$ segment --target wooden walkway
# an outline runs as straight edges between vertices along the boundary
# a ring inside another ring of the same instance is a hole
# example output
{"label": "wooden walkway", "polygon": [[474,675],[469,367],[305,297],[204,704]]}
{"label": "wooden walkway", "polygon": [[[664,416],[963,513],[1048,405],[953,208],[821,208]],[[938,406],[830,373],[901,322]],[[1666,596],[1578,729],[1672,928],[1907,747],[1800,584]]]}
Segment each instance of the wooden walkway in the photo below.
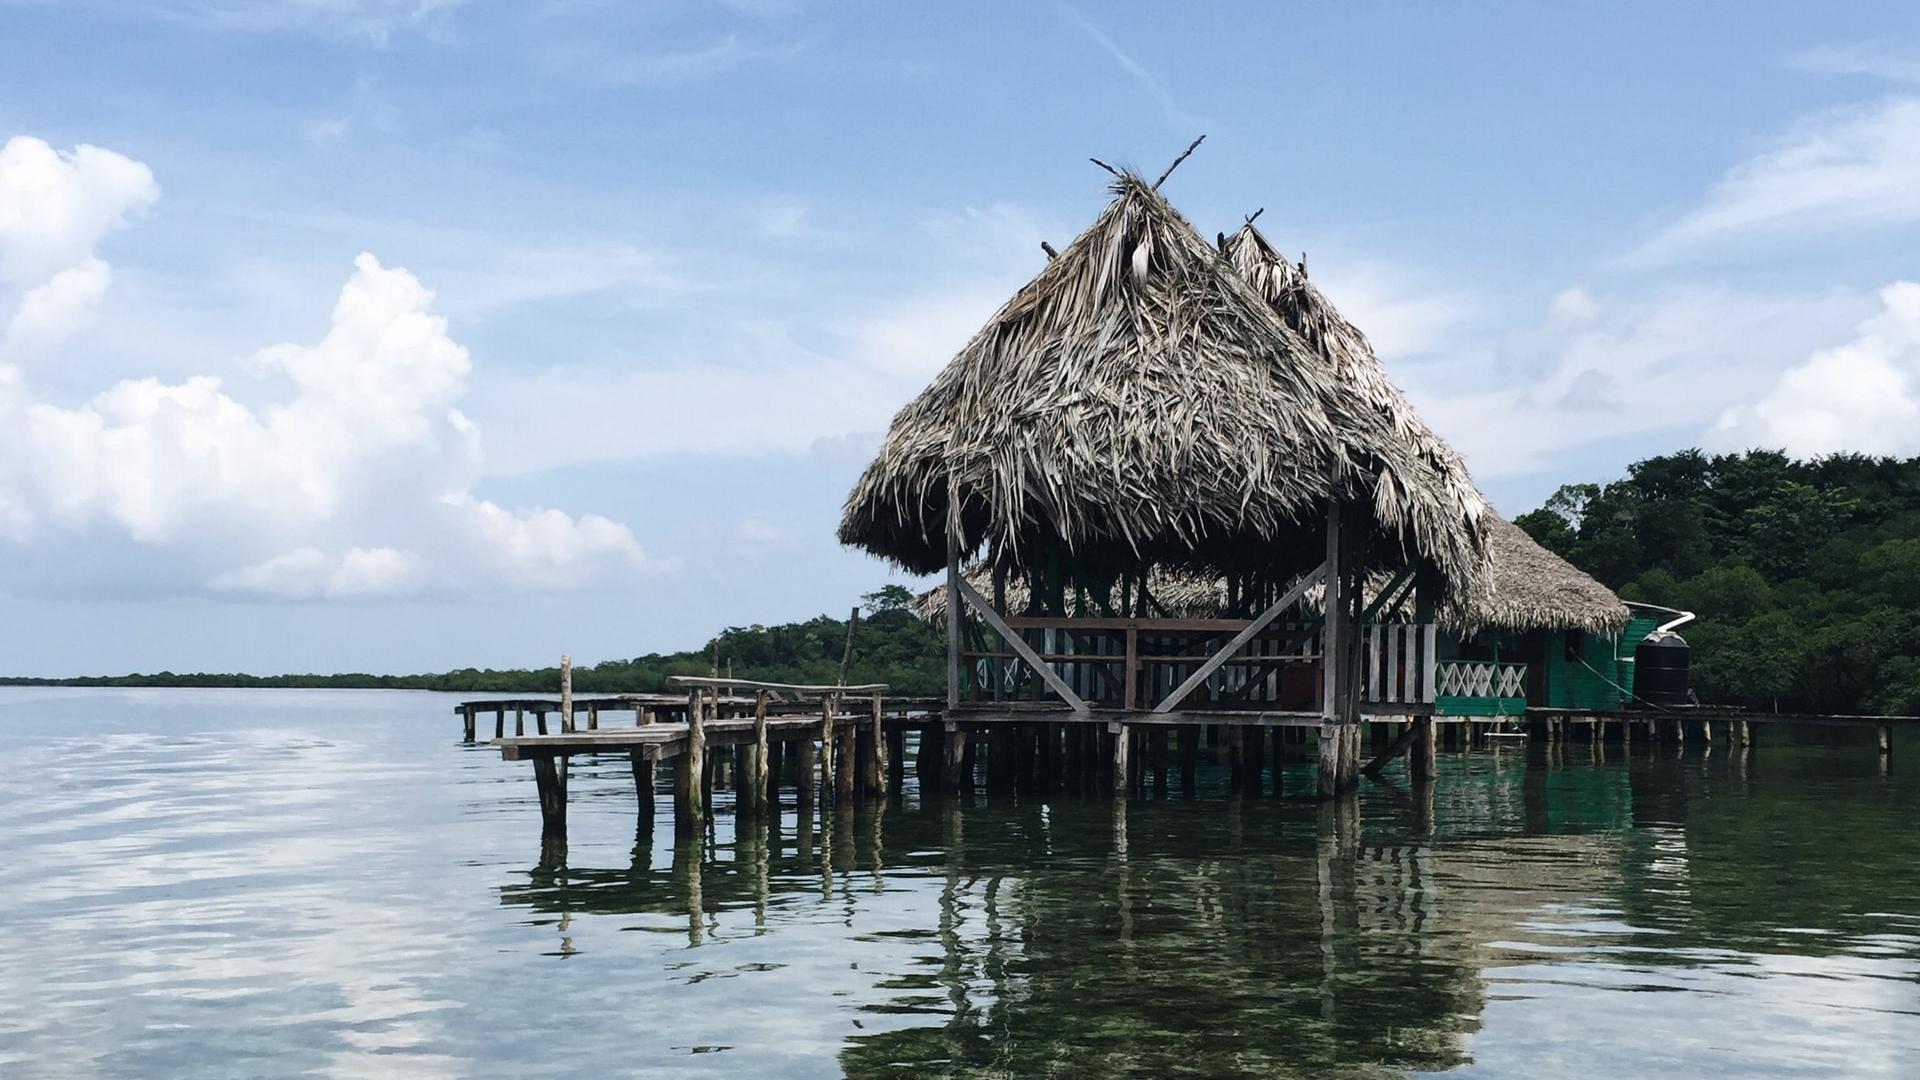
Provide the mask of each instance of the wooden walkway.
{"label": "wooden walkway", "polygon": [[[749,818],[777,811],[784,783],[801,807],[887,797],[904,787],[909,730],[917,731],[915,767],[923,799],[970,793],[982,774],[988,792],[1165,798],[1172,787],[1193,798],[1198,764],[1226,765],[1231,793],[1261,795],[1266,777],[1279,797],[1284,762],[1316,759],[1324,774],[1330,741],[1346,743],[1338,753],[1371,777],[1404,754],[1416,783],[1433,778],[1435,752],[1515,739],[1592,742],[1597,754],[1606,742],[1751,746],[1755,726],[1857,727],[1875,729],[1883,764],[1891,753],[1893,728],[1920,725],[1920,717],[1780,715],[1707,708],[1628,712],[1532,708],[1515,717],[1365,715],[1356,723],[1332,726],[1318,713],[1205,707],[1168,714],[1106,709],[1073,710],[1038,702],[967,703],[956,708],[939,699],[886,697],[884,685],[840,686],[782,684],[741,679],[672,677],[686,692],[572,697],[564,683],[561,698],[506,698],[463,702],[456,706],[467,742],[475,741],[476,716],[495,715],[495,745],[505,760],[532,763],[547,836],[565,836],[568,760],[582,754],[622,754],[630,757],[642,826],[651,828],[658,765],[671,769],[676,835],[699,835],[716,785],[732,787],[735,813]],[[558,730],[548,730],[548,714],[558,717]],[[537,731],[525,730],[531,712]]]}

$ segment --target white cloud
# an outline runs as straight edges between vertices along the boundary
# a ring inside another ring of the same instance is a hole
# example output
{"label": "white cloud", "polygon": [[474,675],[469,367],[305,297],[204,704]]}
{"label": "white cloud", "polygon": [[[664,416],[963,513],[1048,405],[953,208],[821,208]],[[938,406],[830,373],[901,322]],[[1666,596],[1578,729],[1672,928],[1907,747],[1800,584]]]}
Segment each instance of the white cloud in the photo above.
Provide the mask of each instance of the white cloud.
{"label": "white cloud", "polygon": [[[567,586],[631,571],[643,558],[629,530],[602,517],[543,509],[517,514],[471,494],[481,468],[479,429],[455,407],[466,392],[472,362],[433,307],[434,295],[411,274],[362,254],[336,301],[326,333],[314,344],[280,344],[258,351],[252,365],[265,388],[278,381],[284,392],[242,395],[211,374],[171,382],[151,377],[122,380],[76,406],[41,400],[17,366],[0,364],[0,420],[16,450],[0,459],[0,535],[22,544],[61,544],[71,536],[123,536],[178,563],[166,576],[202,581],[213,591],[287,600],[402,596],[433,588]],[[364,542],[368,534],[403,538],[404,544]]]}
{"label": "white cloud", "polygon": [[17,135],[0,147],[0,282],[25,289],[38,286],[61,271],[85,262],[105,235],[157,200],[160,191],[148,167],[115,152],[83,144],[68,152],[57,151],[42,139]]}
{"label": "white cloud", "polygon": [[1909,48],[1884,41],[1864,41],[1842,44],[1832,44],[1815,47],[1794,58],[1794,67],[1816,73],[1842,75],[1862,75],[1898,82],[1920,82],[1920,57]]}
{"label": "white cloud", "polygon": [[599,515],[584,514],[574,518],[558,510],[539,508],[518,515],[464,492],[443,496],[442,503],[456,513],[460,534],[478,538],[482,558],[516,582],[525,585],[562,587],[577,586],[599,573],[629,571],[640,568],[646,559],[628,528]]}
{"label": "white cloud", "polygon": [[1880,291],[1882,310],[1860,325],[1852,342],[1814,352],[1805,362],[1784,372],[1760,401],[1726,410],[1713,432],[1714,442],[1732,448],[1783,448],[1798,457],[1846,451],[1904,456],[1920,452],[1920,283],[1898,282]]}
{"label": "white cloud", "polygon": [[1809,294],[1742,292],[1723,287],[1674,287],[1636,300],[1587,295],[1583,322],[1567,323],[1563,304],[1553,304],[1539,327],[1512,333],[1487,350],[1456,349],[1427,364],[1398,366],[1394,372],[1423,418],[1462,452],[1476,477],[1483,480],[1556,468],[1590,446],[1644,439],[1650,452],[1702,436],[1723,412],[1862,318],[1867,300],[1844,292]]}
{"label": "white cloud", "polygon": [[1730,169],[1707,194],[1701,204],[1655,235],[1634,253],[1633,262],[1659,261],[1705,245],[1758,235],[1804,234],[1817,230],[1912,224],[1920,219],[1920,99],[1893,98],[1872,105],[1835,111],[1806,123],[1771,149]]}
{"label": "white cloud", "polygon": [[42,350],[63,340],[91,321],[111,284],[111,270],[106,262],[90,255],[77,264],[59,272],[45,283],[26,292],[8,323],[4,336],[0,338],[0,354],[8,355]]}
{"label": "white cloud", "polygon": [[390,548],[352,548],[334,556],[314,547],[301,547],[250,566],[216,575],[208,583],[216,591],[243,593],[274,599],[320,599],[398,597],[418,593],[427,584],[427,566],[418,555]]}

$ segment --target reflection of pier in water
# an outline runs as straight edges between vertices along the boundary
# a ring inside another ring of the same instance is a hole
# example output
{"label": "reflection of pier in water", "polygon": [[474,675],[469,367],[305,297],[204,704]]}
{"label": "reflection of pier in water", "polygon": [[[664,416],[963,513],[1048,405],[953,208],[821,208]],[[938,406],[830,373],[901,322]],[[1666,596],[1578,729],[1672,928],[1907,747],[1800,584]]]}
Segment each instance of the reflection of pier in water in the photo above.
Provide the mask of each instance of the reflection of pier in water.
{"label": "reflection of pier in water", "polygon": [[[1461,1064],[1487,995],[1481,968],[1500,959],[1485,946],[1512,936],[1516,893],[1535,911],[1617,890],[1619,840],[1610,834],[1510,835],[1544,825],[1532,804],[1550,767],[1542,756],[1535,767],[1446,794],[1447,843],[1434,843],[1433,784],[1418,785],[1397,800],[1370,802],[1363,828],[1360,800],[1183,802],[884,802],[752,820],[656,851],[649,835],[639,838],[627,867],[574,868],[557,842],[525,882],[502,889],[501,900],[556,917],[562,933],[579,916],[657,916],[644,929],[682,935],[689,946],[763,931],[813,904],[828,903],[852,927],[868,898],[885,891],[896,909],[904,892],[925,908],[923,947],[908,970],[872,975],[884,1000],[863,1005],[841,1060],[853,1075],[961,1067],[1026,1075],[1060,1070],[1191,1071],[1198,1062],[1230,1063],[1233,1072],[1302,1076],[1366,1066],[1437,1069]],[[1506,897],[1497,907],[1484,903],[1489,888]]]}

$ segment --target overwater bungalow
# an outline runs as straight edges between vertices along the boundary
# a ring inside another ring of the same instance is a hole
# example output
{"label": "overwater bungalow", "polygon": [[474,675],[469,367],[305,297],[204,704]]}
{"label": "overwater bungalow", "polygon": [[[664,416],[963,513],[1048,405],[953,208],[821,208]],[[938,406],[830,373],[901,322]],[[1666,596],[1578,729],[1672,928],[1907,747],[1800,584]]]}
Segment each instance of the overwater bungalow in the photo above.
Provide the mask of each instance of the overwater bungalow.
{"label": "overwater bungalow", "polygon": [[[1437,612],[1464,606],[1490,574],[1489,511],[1455,454],[1406,426],[1378,393],[1287,324],[1257,286],[1138,175],[1116,173],[1111,205],[990,319],[924,391],[902,409],[846,503],[839,538],[916,573],[947,572],[949,761],[956,767],[970,731],[1015,723],[1041,754],[1077,751],[1066,729],[1098,738],[1118,784],[1130,781],[1129,747],[1142,731],[1216,723],[1258,737],[1270,726],[1318,727],[1323,790],[1354,782],[1360,714],[1431,717],[1437,701]],[[1155,590],[1167,575],[1223,582],[1226,601],[1213,617],[1182,617]],[[987,591],[964,580],[960,567],[979,559],[987,569]],[[1393,589],[1369,596],[1363,584],[1382,575]],[[1303,605],[1316,587],[1326,594],[1319,614]],[[1379,609],[1396,597],[1405,613],[1387,620]],[[1008,602],[1012,584],[1025,595],[1018,611]]]}

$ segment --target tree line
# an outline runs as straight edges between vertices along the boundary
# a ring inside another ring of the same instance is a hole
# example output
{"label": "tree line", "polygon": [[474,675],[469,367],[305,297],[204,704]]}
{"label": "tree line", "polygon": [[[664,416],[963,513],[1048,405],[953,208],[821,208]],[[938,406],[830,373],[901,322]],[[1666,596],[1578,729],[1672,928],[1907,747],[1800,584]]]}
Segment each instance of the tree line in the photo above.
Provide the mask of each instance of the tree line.
{"label": "tree line", "polygon": [[1699,619],[1680,630],[1691,646],[1693,686],[1702,701],[1789,712],[1909,714],[1920,712],[1920,460],[1845,454],[1797,460],[1774,450],[1719,455],[1687,450],[1636,462],[1619,481],[1564,485],[1541,507],[1514,520],[1535,539],[1629,599],[1693,611]]}
{"label": "tree line", "polygon": [[[665,691],[668,675],[708,675],[715,659],[747,679],[814,684],[837,682],[847,643],[848,619],[823,615],[803,622],[726,628],[706,649],[646,655],[573,667],[572,684],[577,693],[604,694]],[[0,685],[42,685],[135,687],[314,688],[407,689],[462,692],[552,694],[558,692],[560,675],[558,667],[530,669],[463,669],[435,674],[384,675],[364,673],[257,675],[230,673],[160,673],[52,679],[14,677],[0,678]],[[922,622],[909,609],[914,596],[903,587],[891,584],[864,596],[863,616],[856,622],[848,683],[887,683],[893,692],[910,697],[945,694],[945,642],[942,630]]]}

